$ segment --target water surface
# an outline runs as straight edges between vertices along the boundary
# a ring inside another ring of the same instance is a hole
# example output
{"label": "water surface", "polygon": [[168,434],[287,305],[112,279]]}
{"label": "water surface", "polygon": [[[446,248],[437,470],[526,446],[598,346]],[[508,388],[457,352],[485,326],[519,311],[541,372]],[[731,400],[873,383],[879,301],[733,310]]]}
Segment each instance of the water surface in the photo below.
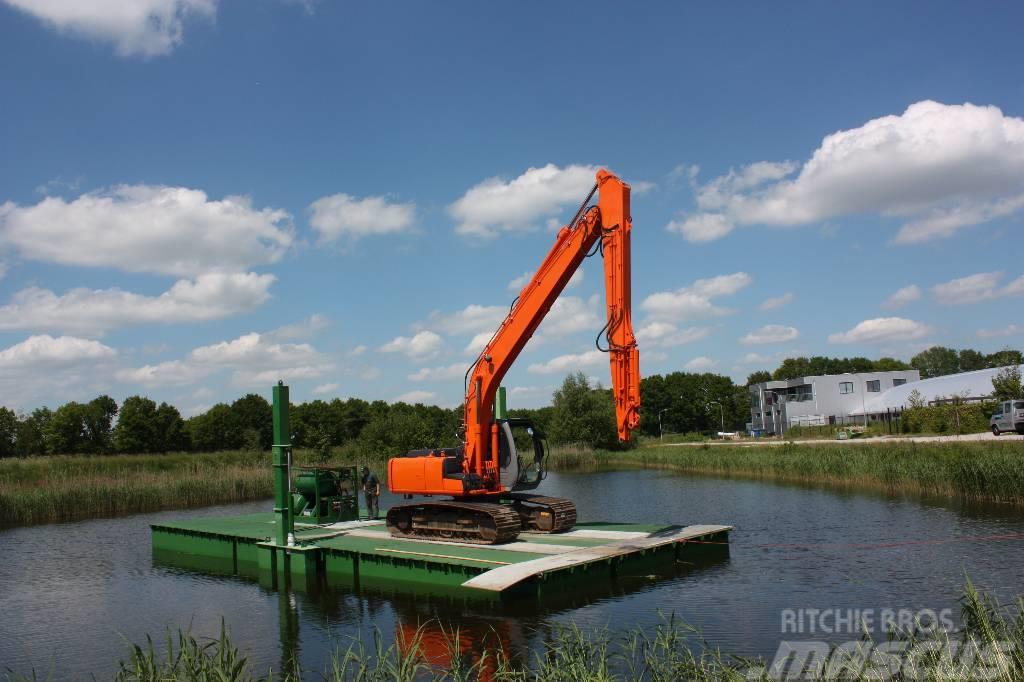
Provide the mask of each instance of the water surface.
{"label": "water surface", "polygon": [[[479,607],[433,598],[328,589],[291,593],[275,591],[241,578],[207,575],[156,565],[151,558],[149,524],[168,520],[269,510],[268,502],[13,529],[0,532],[0,670],[54,672],[57,678],[109,677],[131,642],[186,626],[201,636],[216,636],[223,618],[232,636],[261,671],[278,668],[287,651],[295,651],[304,667],[318,670],[333,649],[377,628],[389,642],[430,618],[460,626],[469,637],[497,636],[513,657],[540,646],[556,623],[617,630],[654,625],[669,612],[700,628],[706,641],[732,654],[772,656],[782,639],[810,638],[782,632],[783,612],[794,609],[876,610],[956,609],[965,577],[1006,599],[1022,592],[1020,565],[1024,564],[1024,514],[1012,508],[729,479],[689,476],[650,469],[550,474],[541,491],[575,499],[582,519],[650,523],[718,523],[735,525],[728,557],[680,567],[674,576],[630,578],[585,595],[567,595],[556,603]],[[837,633],[826,639],[850,639]]]}

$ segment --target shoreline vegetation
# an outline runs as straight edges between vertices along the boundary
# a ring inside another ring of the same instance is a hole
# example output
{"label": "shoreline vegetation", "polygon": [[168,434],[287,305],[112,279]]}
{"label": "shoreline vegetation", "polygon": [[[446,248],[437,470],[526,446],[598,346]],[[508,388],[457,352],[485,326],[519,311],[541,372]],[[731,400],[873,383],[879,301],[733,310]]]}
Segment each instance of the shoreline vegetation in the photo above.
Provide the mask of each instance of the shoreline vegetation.
{"label": "shoreline vegetation", "polygon": [[[789,679],[900,680],[961,680],[982,679],[1011,682],[1024,676],[1024,599],[1020,598],[1008,608],[977,589],[967,580],[961,600],[960,628],[951,631],[923,626],[886,634],[884,638],[855,634],[857,649],[826,645],[823,657],[790,657],[787,649],[773,661],[730,655],[710,646],[697,630],[669,616],[649,631],[636,627],[622,633],[610,633],[607,629],[583,630],[574,624],[559,627],[544,638],[540,649],[525,655],[510,654],[498,635],[467,644],[457,627],[428,622],[385,647],[383,634],[375,630],[371,642],[355,637],[339,643],[331,656],[316,670],[304,669],[293,661],[280,670],[256,671],[222,625],[218,638],[202,639],[187,631],[169,632],[160,644],[147,635],[145,643],[130,644],[128,657],[119,661],[114,679],[124,682],[215,680],[290,682],[303,679],[344,680],[444,680],[549,681],[688,680],[729,681]],[[9,671],[6,679],[16,682],[38,679],[34,671],[29,678]],[[426,641],[426,631],[442,633]]]}
{"label": "shoreline vegetation", "polygon": [[[705,475],[846,488],[857,487],[898,494],[919,494],[1024,506],[1024,441],[991,442],[917,443],[891,439],[879,443],[779,445],[767,449],[725,445],[671,448],[643,445],[623,451],[605,451],[582,447],[557,447],[552,450],[548,464],[552,471],[588,471],[607,466],[663,469],[694,475]],[[197,454],[60,456],[0,460],[0,528],[261,500],[272,496],[272,479],[269,454],[255,450]],[[367,463],[383,475],[385,458],[327,457],[329,465]],[[308,464],[323,457],[324,453],[296,449],[295,462]]]}

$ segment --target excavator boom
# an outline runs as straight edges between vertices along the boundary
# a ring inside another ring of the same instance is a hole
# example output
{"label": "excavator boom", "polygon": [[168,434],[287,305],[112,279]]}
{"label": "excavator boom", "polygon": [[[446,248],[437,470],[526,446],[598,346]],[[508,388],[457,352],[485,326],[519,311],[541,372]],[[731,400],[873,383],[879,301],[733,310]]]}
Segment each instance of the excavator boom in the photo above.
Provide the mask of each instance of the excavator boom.
{"label": "excavator boom", "polygon": [[[388,524],[394,534],[412,537],[427,537],[413,528],[429,528],[432,537],[454,537],[477,542],[496,542],[511,521],[499,504],[469,503],[469,499],[510,493],[514,487],[500,474],[509,468],[508,453],[515,448],[509,428],[512,420],[495,420],[493,403],[502,380],[584,259],[600,251],[603,257],[607,308],[606,322],[598,336],[598,349],[608,353],[619,440],[627,441],[639,422],[640,394],[639,354],[631,323],[630,248],[630,187],[613,174],[603,169],[597,173],[596,183],[571,221],[559,230],[554,244],[530,281],[524,286],[507,315],[466,374],[464,446],[457,450],[422,451],[389,461],[389,486],[392,492],[414,495],[452,494],[457,501],[430,505],[408,505],[388,515]],[[523,497],[519,512],[526,524],[526,506],[531,506],[532,522],[543,530],[546,524],[558,530],[559,522],[540,517],[564,518],[562,525],[575,523],[575,508],[563,508],[555,498]],[[539,484],[543,447],[536,444],[538,477],[522,487],[532,488]],[[469,529],[478,527],[488,531],[476,536]],[[588,205],[596,192],[597,205]]]}

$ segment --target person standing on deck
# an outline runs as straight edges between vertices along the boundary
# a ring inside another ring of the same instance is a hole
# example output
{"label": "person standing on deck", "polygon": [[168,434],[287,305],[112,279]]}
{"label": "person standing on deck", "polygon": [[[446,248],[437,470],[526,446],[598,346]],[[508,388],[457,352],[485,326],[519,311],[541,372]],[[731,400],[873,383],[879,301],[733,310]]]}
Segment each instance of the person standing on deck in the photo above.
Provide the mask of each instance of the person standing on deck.
{"label": "person standing on deck", "polygon": [[378,519],[379,513],[379,509],[380,483],[377,477],[365,464],[362,468],[362,489],[364,492],[365,500],[368,516],[374,520]]}

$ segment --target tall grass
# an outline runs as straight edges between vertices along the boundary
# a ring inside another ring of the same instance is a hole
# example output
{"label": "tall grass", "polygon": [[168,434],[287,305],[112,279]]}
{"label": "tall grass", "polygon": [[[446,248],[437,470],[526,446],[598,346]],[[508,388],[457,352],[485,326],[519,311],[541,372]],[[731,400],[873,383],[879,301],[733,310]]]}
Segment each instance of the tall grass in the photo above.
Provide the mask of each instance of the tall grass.
{"label": "tall grass", "polygon": [[605,465],[669,469],[683,472],[829,485],[867,487],[888,491],[959,497],[963,499],[1007,503],[1024,507],[1024,442],[919,443],[901,442],[850,445],[838,444],[789,445],[763,447],[718,445],[698,447],[645,447],[615,452],[553,449],[548,464],[554,471],[599,467]]}
{"label": "tall grass", "polygon": [[226,452],[207,454],[180,453],[163,455],[63,456],[0,460],[0,526],[25,525],[179,508],[189,508],[261,499],[272,496],[272,475],[269,454],[248,452]]}
{"label": "tall grass", "polygon": [[[878,661],[835,646],[826,660],[812,662],[820,667],[809,677],[787,677],[794,669],[772,671],[773,663],[729,655],[709,646],[694,629],[670,617],[651,630],[636,628],[614,636],[606,630],[584,631],[574,625],[557,627],[532,655],[513,661],[499,640],[480,641],[468,652],[457,630],[442,630],[441,651],[435,638],[426,646],[423,626],[412,635],[385,646],[381,633],[375,631],[371,644],[356,638],[335,652],[319,669],[305,670],[294,662],[289,669],[258,676],[222,627],[219,637],[202,643],[189,633],[168,634],[163,652],[158,652],[150,636],[144,645],[131,645],[128,658],[119,663],[115,679],[124,682],[161,682],[201,680],[235,681],[324,679],[330,682],[383,680],[510,681],[536,680],[544,682],[644,680],[659,681],[692,680],[725,681],[822,678],[852,680],[964,680],[983,679],[1010,682],[1024,678],[1024,599],[1008,610],[967,582],[962,599],[960,631],[901,631],[890,634],[886,646],[898,641],[919,654],[899,658],[899,666],[880,678]],[[879,644],[865,637],[860,645],[868,651]],[[14,682],[29,679],[10,673],[7,678]],[[963,655],[974,646],[977,656]]]}

